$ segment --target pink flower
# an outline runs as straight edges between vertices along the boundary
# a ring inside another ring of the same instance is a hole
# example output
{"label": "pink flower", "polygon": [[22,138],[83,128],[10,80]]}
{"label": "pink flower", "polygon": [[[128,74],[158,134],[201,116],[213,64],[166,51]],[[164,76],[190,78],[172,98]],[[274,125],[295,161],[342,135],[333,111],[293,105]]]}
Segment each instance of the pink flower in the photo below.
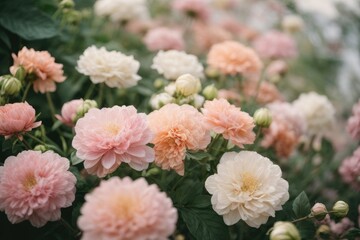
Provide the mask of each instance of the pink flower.
{"label": "pink flower", "polygon": [[249,80],[248,80],[244,82],[243,87],[243,93],[247,99],[251,99],[255,97],[256,95],[256,101],[260,104],[265,104],[270,103],[276,101],[282,101],[283,97],[275,85],[271,83],[264,81],[261,83],[259,87],[257,81]]}
{"label": "pink flower", "polygon": [[113,172],[119,167],[122,162],[128,163],[134,169],[139,171],[147,168],[149,163],[154,160],[154,154],[153,149],[145,145],[152,140],[152,133],[148,127],[145,114],[136,112],[138,111],[132,106],[115,106],[111,108],[94,109],[90,109],[84,117],[78,120],[75,126],[75,135],[72,143],[73,147],[77,150],[76,154],[79,158],[84,160],[84,166],[90,174],[95,174],[101,178],[108,174]]}
{"label": "pink flower", "polygon": [[224,138],[230,140],[230,142],[242,148],[244,147],[244,144],[252,144],[255,139],[255,133],[252,131],[255,126],[253,118],[247,113],[242,111],[235,106],[230,104],[227,100],[223,99],[215,99],[211,101],[206,101],[203,108],[201,109],[205,117],[206,123],[208,129],[213,131],[218,134],[222,134]]}
{"label": "pink flower", "polygon": [[253,49],[246,47],[238,42],[232,41],[224,41],[226,42],[219,43],[212,46],[208,54],[207,63],[212,67],[217,69],[224,74],[237,75],[235,74],[252,75],[258,75],[262,67],[262,63],[257,55]]}
{"label": "pink flower", "polygon": [[155,134],[153,141],[155,153],[155,163],[163,169],[174,169],[179,175],[184,175],[184,162],[186,150],[195,150],[205,149],[210,142],[211,139],[209,131],[206,129],[203,115],[190,105],[185,105],[167,104],[159,110],[157,110],[149,114],[148,119],[150,128]]}
{"label": "pink flower", "polygon": [[61,115],[55,115],[56,118],[64,124],[68,126],[73,127],[74,125],[73,121],[75,119],[78,107],[82,105],[84,102],[84,100],[82,99],[76,99],[68,102],[63,105],[61,111]]}
{"label": "pink flower", "polygon": [[287,72],[288,68],[288,67],[287,63],[283,60],[275,60],[270,63],[266,70],[266,75],[271,78],[272,77],[282,75]]}
{"label": "pink flower", "polygon": [[346,128],[348,132],[354,140],[360,140],[360,99],[359,102],[353,106],[352,112],[352,116],[348,119],[347,126]]}
{"label": "pink flower", "polygon": [[0,167],[0,210],[5,212],[10,222],[18,223],[28,219],[34,227],[40,227],[44,225],[49,221],[56,221],[60,219],[61,215],[61,208],[70,207],[75,198],[75,188],[76,178],[69,170],[69,160],[51,151],[43,153],[36,151],[23,151],[15,157],[11,156],[6,159],[3,167]]}
{"label": "pink flower", "polygon": [[102,181],[99,186],[90,193],[85,196],[86,201],[81,210],[81,215],[78,220],[78,226],[83,232],[82,240],[114,239],[131,240],[141,240],[145,239],[152,240],[166,240],[175,230],[177,219],[177,212],[172,203],[165,193],[159,191],[157,185],[150,185],[142,178],[133,181],[128,177],[121,179],[118,177],[113,177],[106,181]]}
{"label": "pink flower", "polygon": [[35,109],[30,105],[26,102],[20,103],[7,104],[3,106],[0,106],[0,135],[6,136],[4,138],[9,138],[14,135],[18,137],[21,141],[23,132],[31,131],[34,128],[41,126],[41,121],[35,122],[36,118],[35,113]]}
{"label": "pink flower", "polygon": [[286,58],[293,58],[297,56],[297,47],[295,42],[293,38],[286,34],[281,32],[275,31],[271,31],[264,34],[255,39],[253,43],[254,48],[259,55],[263,58],[269,59]]}
{"label": "pink flower", "polygon": [[32,48],[30,49],[23,47],[18,53],[18,55],[12,54],[14,65],[10,67],[10,72],[14,75],[20,66],[24,68],[27,74],[33,75],[34,79],[33,86],[34,91],[43,93],[48,92],[55,92],[56,88],[55,82],[59,83],[65,80],[63,73],[63,65],[61,64],[55,63],[55,59],[46,51],[36,51]]}
{"label": "pink flower", "polygon": [[209,5],[206,0],[174,0],[172,4],[173,9],[180,11],[189,16],[204,21],[208,20],[208,19],[210,15],[210,9]]}
{"label": "pink flower", "polygon": [[360,147],[354,151],[353,155],[343,160],[339,169],[339,172],[341,176],[343,181],[351,185],[354,189],[359,190],[360,190],[360,183],[359,179],[360,173]]}
{"label": "pink flower", "polygon": [[159,28],[155,28],[148,31],[144,38],[144,42],[148,49],[152,51],[165,50],[169,50],[174,49],[179,51],[184,50],[185,46],[185,43],[183,39],[181,31],[164,27],[157,27]]}
{"label": "pink flower", "polygon": [[197,48],[202,51],[206,51],[211,48],[214,44],[223,42],[227,40],[231,40],[232,39],[232,35],[227,31],[220,27],[213,25],[209,25],[199,22],[195,24],[194,25],[193,30],[194,30],[196,45]]}
{"label": "pink flower", "polygon": [[354,225],[354,223],[348,218],[346,217],[342,219],[337,224],[335,221],[331,220],[329,224],[332,234],[333,232],[336,236],[340,236],[348,230],[352,228]]}

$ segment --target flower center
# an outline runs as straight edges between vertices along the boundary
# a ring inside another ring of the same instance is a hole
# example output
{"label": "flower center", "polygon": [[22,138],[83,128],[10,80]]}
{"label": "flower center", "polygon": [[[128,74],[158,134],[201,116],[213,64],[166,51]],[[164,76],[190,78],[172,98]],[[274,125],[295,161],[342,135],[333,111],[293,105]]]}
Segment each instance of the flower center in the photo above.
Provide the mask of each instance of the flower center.
{"label": "flower center", "polygon": [[28,173],[25,177],[24,182],[23,180],[23,185],[26,190],[28,191],[32,189],[37,183],[36,179],[33,173]]}
{"label": "flower center", "polygon": [[245,172],[241,177],[242,182],[241,191],[246,192],[252,193],[256,191],[259,188],[260,184],[257,178],[252,175],[251,173]]}
{"label": "flower center", "polygon": [[139,206],[138,206],[137,202],[138,202],[134,197],[130,196],[118,196],[114,198],[110,206],[112,210],[119,219],[129,219],[133,217],[137,211]]}
{"label": "flower center", "polygon": [[106,133],[111,134],[109,135],[114,136],[118,134],[121,130],[121,126],[118,125],[114,123],[107,123],[109,124],[105,125],[104,130],[105,128]]}

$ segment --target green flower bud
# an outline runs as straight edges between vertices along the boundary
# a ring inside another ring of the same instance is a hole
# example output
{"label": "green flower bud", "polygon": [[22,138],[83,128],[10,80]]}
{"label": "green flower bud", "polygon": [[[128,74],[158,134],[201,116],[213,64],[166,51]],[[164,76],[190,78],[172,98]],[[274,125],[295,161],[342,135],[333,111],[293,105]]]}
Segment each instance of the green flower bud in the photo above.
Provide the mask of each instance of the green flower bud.
{"label": "green flower bud", "polygon": [[209,85],[203,89],[202,93],[204,96],[206,100],[212,100],[217,97],[218,93],[218,89],[213,85],[215,84],[210,84],[212,85]]}
{"label": "green flower bud", "polygon": [[330,227],[326,225],[321,225],[317,230],[316,232],[316,236],[321,239],[328,239],[329,234],[330,236],[331,231]]}
{"label": "green flower bud", "polygon": [[39,151],[44,152],[48,150],[46,146],[44,145],[38,145],[34,147],[34,148],[35,151]]}
{"label": "green flower bud", "polygon": [[95,100],[91,100],[87,99],[77,108],[76,115],[74,119],[74,123],[79,119],[83,117],[91,108],[97,108],[97,104]]}
{"label": "green flower bud", "polygon": [[62,0],[59,5],[60,7],[65,9],[66,8],[74,8],[75,5],[73,0]]}
{"label": "green flower bud", "polygon": [[21,81],[14,77],[10,76],[5,76],[1,81],[1,92],[0,90],[1,95],[6,95],[10,96],[15,95],[19,93],[22,87]]}
{"label": "green flower bud", "polygon": [[315,219],[319,220],[320,221],[324,219],[327,213],[328,213],[325,205],[321,203],[316,203],[311,209],[311,215],[315,217]]}
{"label": "green flower bud", "polygon": [[165,86],[166,82],[165,80],[161,78],[157,78],[154,82],[153,84],[155,88],[159,89]]}
{"label": "green flower bud", "polygon": [[253,117],[256,125],[262,127],[267,128],[271,125],[272,119],[271,112],[266,108],[261,108],[257,110],[256,111]]}
{"label": "green flower bud", "polygon": [[218,70],[214,68],[209,66],[209,68],[208,66],[205,70],[205,75],[210,78],[217,78],[220,74]]}
{"label": "green flower bud", "polygon": [[349,210],[349,207],[347,203],[343,201],[337,201],[334,205],[332,209],[333,213],[336,217],[345,217],[347,214]]}
{"label": "green flower bud", "polygon": [[270,240],[301,240],[300,234],[299,232],[293,223],[289,222],[284,222],[280,221],[275,223],[273,229],[270,234]]}
{"label": "green flower bud", "polygon": [[21,65],[16,72],[15,75],[15,77],[21,81],[23,81],[25,79],[26,75],[26,71]]}
{"label": "green flower bud", "polygon": [[197,93],[201,90],[201,84],[200,79],[190,74],[184,74],[177,78],[177,79],[175,83],[176,89],[176,93],[177,93],[186,97]]}

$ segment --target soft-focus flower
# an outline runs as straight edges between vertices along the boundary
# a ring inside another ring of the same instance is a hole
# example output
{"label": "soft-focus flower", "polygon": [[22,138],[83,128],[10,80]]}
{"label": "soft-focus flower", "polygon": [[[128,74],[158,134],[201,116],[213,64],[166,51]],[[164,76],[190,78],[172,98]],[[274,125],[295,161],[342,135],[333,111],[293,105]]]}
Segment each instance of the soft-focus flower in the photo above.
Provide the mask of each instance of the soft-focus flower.
{"label": "soft-focus flower", "polygon": [[229,102],[234,104],[238,106],[241,102],[243,99],[241,95],[239,94],[238,90],[233,89],[227,90],[229,89],[220,89],[218,92],[217,98],[219,99],[223,99],[221,98],[228,100]]}
{"label": "soft-focus flower", "polygon": [[352,107],[352,115],[348,120],[346,128],[348,132],[354,140],[360,140],[360,101]]}
{"label": "soft-focus flower", "polygon": [[26,132],[30,131],[34,128],[41,126],[41,121],[36,122],[35,109],[30,105],[26,102],[23,103],[19,103],[7,104],[3,106],[0,106],[0,135],[5,136],[5,138],[9,138],[14,135],[21,139],[22,139],[22,134]]}
{"label": "soft-focus flower", "polygon": [[214,44],[220,43],[232,39],[232,35],[229,32],[222,28],[218,26],[214,25],[210,25],[198,22],[198,23],[194,24],[193,29],[195,37],[196,45],[196,50],[204,51],[208,51]]}
{"label": "soft-focus flower", "polygon": [[272,117],[272,122],[269,128],[263,130],[264,134],[264,137],[261,143],[262,146],[267,148],[272,147],[275,149],[276,153],[279,157],[289,157],[293,151],[300,141],[302,135],[306,129],[306,126],[304,118],[291,104],[284,102],[275,102],[267,106],[271,113]]}
{"label": "soft-focus flower", "polygon": [[127,56],[119,52],[115,51],[107,51],[104,47],[98,48],[95,46],[91,46],[86,49],[80,57],[80,58],[77,62],[77,70],[81,73],[90,77],[90,80],[95,84],[104,82],[108,86],[114,88],[114,87],[121,88],[128,88],[137,85],[137,83],[141,78],[137,73],[141,64],[132,57],[134,56]]}
{"label": "soft-focus flower", "polygon": [[252,144],[255,139],[255,133],[252,131],[255,126],[253,118],[247,113],[242,111],[235,106],[230,104],[227,100],[223,99],[215,99],[211,101],[206,101],[202,110],[205,117],[206,123],[208,129],[213,131],[218,134],[222,134],[224,138],[229,140],[231,143],[243,148],[245,144]]}
{"label": "soft-focus flower", "polygon": [[205,149],[210,142],[211,139],[209,131],[206,129],[203,115],[192,106],[186,105],[167,104],[159,110],[154,111],[148,115],[149,126],[155,134],[153,141],[155,153],[155,163],[163,169],[169,170],[170,169],[174,169],[179,175],[184,175],[184,161],[186,150],[195,150]]}
{"label": "soft-focus flower", "polygon": [[191,74],[196,77],[200,78],[203,77],[203,67],[195,55],[187,54],[185,52],[174,50],[170,50],[168,51],[159,51],[153,60],[153,64],[152,64],[151,68],[155,69],[160,74],[164,75],[164,77],[170,80],[176,80],[180,76],[184,74]]}
{"label": "soft-focus flower", "polygon": [[175,230],[177,219],[177,211],[173,206],[171,199],[167,197],[165,193],[159,191],[158,187],[154,184],[149,186],[143,177],[134,181],[127,177],[121,179],[118,177],[113,177],[106,181],[102,181],[99,186],[85,196],[86,201],[80,211],[81,215],[78,220],[78,226],[83,232],[82,240],[118,239],[125,240],[166,240]]}
{"label": "soft-focus flower", "polygon": [[87,99],[83,101],[83,103],[78,106],[76,110],[76,114],[74,119],[73,120],[74,123],[76,123],[76,121],[84,116],[89,110],[93,108],[97,108],[97,102],[95,100]]}
{"label": "soft-focus flower", "polygon": [[213,208],[218,215],[223,215],[224,221],[227,225],[232,225],[236,223],[241,219],[250,226],[258,228],[262,224],[266,223],[270,216],[275,216],[275,211],[282,209],[282,205],[289,199],[288,186],[288,182],[280,177],[282,173],[280,167],[274,164],[267,158],[262,156],[255,152],[247,151],[243,151],[239,153],[233,152],[224,153],[217,168],[218,172],[206,179],[205,186],[207,190],[212,196],[211,200]]}
{"label": "soft-focus flower", "polygon": [[175,84],[176,88],[176,92],[181,95],[185,96],[189,96],[198,93],[201,89],[201,84],[200,79],[190,74],[183,74],[177,78]]}
{"label": "soft-focus flower", "polygon": [[108,174],[113,172],[119,167],[122,162],[128,163],[130,167],[139,171],[147,168],[149,163],[154,160],[154,153],[151,147],[145,146],[152,140],[152,134],[148,126],[145,113],[137,113],[137,110],[132,106],[115,106],[111,108],[104,108],[100,109],[94,108],[90,109],[84,117],[78,120],[75,126],[75,135],[71,145],[77,150],[76,154],[79,158],[84,160],[84,166],[90,174],[95,174],[101,178]]}
{"label": "soft-focus flower", "polygon": [[290,36],[284,33],[276,31],[271,31],[257,37],[253,43],[255,51],[263,58],[269,59],[288,58],[293,58],[297,56],[297,47],[294,39]]}
{"label": "soft-focus flower", "polygon": [[288,15],[284,17],[281,24],[283,29],[284,30],[290,33],[294,33],[300,31],[304,28],[304,22],[302,18],[298,15]]}
{"label": "soft-focus flower", "polygon": [[343,181],[351,185],[354,189],[359,190],[360,190],[360,180],[359,182],[360,176],[360,147],[354,151],[353,155],[343,160],[339,168],[339,172],[341,176]]}
{"label": "soft-focus flower", "polygon": [[130,0],[132,1],[126,0],[97,0],[94,6],[95,14],[99,16],[108,16],[114,22],[121,22],[133,20],[144,19],[148,19],[149,15],[146,0]]}
{"label": "soft-focus flower", "polygon": [[325,205],[321,203],[316,203],[311,209],[311,215],[315,217],[317,221],[318,220],[319,221],[323,220],[326,216],[328,212]]}
{"label": "soft-focus flower", "polygon": [[61,111],[61,115],[55,115],[56,118],[64,124],[68,126],[73,127],[74,126],[74,122],[77,112],[78,107],[84,103],[84,100],[82,99],[76,99],[68,102],[63,105]]}
{"label": "soft-focus flower", "polygon": [[262,63],[257,55],[253,49],[246,47],[240,43],[233,41],[224,41],[226,42],[219,43],[212,46],[208,54],[207,63],[212,67],[216,68],[224,74],[237,75],[235,74],[252,75],[258,75],[262,67]]}
{"label": "soft-focus flower", "polygon": [[33,78],[33,88],[35,92],[39,92],[43,93],[48,92],[53,92],[57,89],[55,83],[59,83],[65,80],[63,73],[63,65],[61,64],[55,63],[55,59],[46,51],[36,51],[30,47],[30,49],[23,47],[18,53],[18,55],[12,54],[14,62],[13,66],[10,67],[10,71],[14,76],[18,69],[22,66],[25,70],[29,77]]}
{"label": "soft-focus flower", "polygon": [[290,222],[284,222],[280,221],[275,223],[273,228],[270,234],[270,240],[301,240],[301,238],[300,234],[298,230],[294,224]]}
{"label": "soft-focus flower", "polygon": [[148,31],[144,38],[144,42],[147,48],[152,51],[165,50],[172,50],[172,49],[180,51],[185,49],[185,44],[181,31],[174,29],[163,27],[157,27],[159,28],[155,28]]}
{"label": "soft-focus flower", "polygon": [[[311,13],[317,15],[321,15],[327,17],[331,19],[336,18],[339,14],[339,13],[335,5],[336,1],[332,0],[321,1],[305,0],[295,0],[296,7],[301,11]],[[341,1],[344,2],[343,0]]]}
{"label": "soft-focus flower", "polygon": [[354,224],[350,219],[346,217],[347,218],[340,219],[342,220],[336,223],[335,221],[330,221],[330,224],[329,222],[331,232],[335,234],[335,235],[339,237],[340,236],[346,232],[347,230],[351,229],[354,225]]}
{"label": "soft-focus flower", "polygon": [[307,131],[308,135],[312,136],[316,135],[321,136],[326,134],[332,128],[335,121],[335,110],[332,104],[326,96],[320,95],[314,92],[308,93],[302,93],[297,100],[293,101],[293,105],[298,112],[304,115],[307,126]]}
{"label": "soft-focus flower", "polygon": [[265,104],[277,101],[282,101],[283,97],[280,92],[275,85],[269,82],[264,81],[260,83],[259,87],[257,81],[249,80],[246,81],[245,80],[242,89],[243,93],[246,98],[249,99],[256,97],[255,101],[261,104]]}
{"label": "soft-focus flower", "polygon": [[213,85],[215,84],[212,84],[207,86],[203,89],[202,93],[204,96],[206,100],[212,100],[218,96],[218,89]]}
{"label": "soft-focus flower", "polygon": [[287,63],[283,60],[274,60],[276,61],[272,61],[266,69],[266,74],[270,79],[270,81],[273,77],[280,76],[286,73],[288,69],[288,67]]}
{"label": "soft-focus flower", "polygon": [[0,167],[0,210],[5,212],[10,222],[18,223],[28,219],[34,227],[40,227],[44,225],[49,221],[58,221],[61,217],[61,208],[70,207],[75,198],[75,188],[76,178],[69,170],[69,160],[51,151],[43,153],[36,151],[24,151],[15,156],[11,156],[6,159],[3,167]]}
{"label": "soft-focus flower", "polygon": [[172,3],[172,8],[178,11],[180,11],[189,16],[200,20],[205,21],[209,18],[210,14],[210,8],[208,2],[205,0],[174,0]]}
{"label": "soft-focus flower", "polygon": [[170,103],[174,102],[175,100],[172,96],[165,92],[163,93],[157,94],[152,96],[150,100],[150,106],[154,109],[158,109],[167,104]]}

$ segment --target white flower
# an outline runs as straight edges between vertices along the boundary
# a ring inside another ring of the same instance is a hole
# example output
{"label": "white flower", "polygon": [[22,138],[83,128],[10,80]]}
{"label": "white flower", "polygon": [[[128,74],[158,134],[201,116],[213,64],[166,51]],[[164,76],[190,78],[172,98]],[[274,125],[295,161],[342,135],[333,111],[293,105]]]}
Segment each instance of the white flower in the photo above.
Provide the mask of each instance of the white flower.
{"label": "white flower", "polygon": [[198,59],[195,55],[187,54],[185,52],[174,50],[167,51],[159,51],[153,60],[152,68],[158,71],[159,74],[163,74],[167,79],[176,80],[180,76],[187,73],[199,78],[203,77],[203,67],[200,63]]}
{"label": "white flower", "polygon": [[146,5],[146,0],[97,0],[94,6],[95,14],[99,16],[109,16],[112,21],[115,22],[127,21],[137,19],[148,19],[149,17],[148,9]]}
{"label": "white flower", "polygon": [[150,100],[150,106],[154,109],[159,109],[163,106],[174,101],[174,98],[170,95],[167,93],[161,93],[159,94],[153,95]]}
{"label": "white flower", "polygon": [[298,15],[286,15],[282,21],[282,28],[286,31],[290,32],[291,33],[301,31],[304,27],[304,22],[302,18]]}
{"label": "white flower", "polygon": [[332,0],[295,0],[296,7],[301,11],[315,14],[319,14],[331,19],[334,18],[338,17],[339,13],[334,3],[336,1]]}
{"label": "white flower", "polygon": [[233,152],[224,153],[217,168],[218,173],[207,178],[205,185],[208,192],[213,195],[211,199],[213,208],[218,215],[223,215],[224,221],[227,225],[232,225],[236,223],[241,219],[246,222],[249,226],[258,228],[262,224],[266,223],[270,215],[275,217],[275,211],[282,209],[282,205],[289,199],[288,186],[288,182],[280,177],[282,173],[280,167],[272,163],[269,159],[262,156],[255,152],[247,151],[243,151],[239,153]]}
{"label": "white flower", "polygon": [[188,74],[184,74],[182,75],[176,79],[175,85],[176,87],[176,92],[184,96],[189,96],[198,93],[201,89],[201,83],[199,79],[199,78],[192,76],[194,75]]}
{"label": "white flower", "polygon": [[198,94],[193,95],[194,97],[194,104],[193,102],[194,107],[198,109],[202,107],[205,101],[205,97],[202,96]]}
{"label": "white flower", "polygon": [[96,46],[92,46],[87,48],[81,56],[77,63],[77,71],[85,75],[90,76],[91,81],[95,84],[104,82],[108,87],[126,88],[131,87],[136,85],[141,78],[137,73],[141,64],[132,57],[134,56],[127,56],[119,52],[115,51],[108,51],[102,46],[99,50]]}
{"label": "white flower", "polygon": [[314,92],[304,93],[300,95],[298,99],[293,102],[293,105],[298,112],[302,113],[305,118],[307,125],[307,131],[308,135],[312,136],[316,135],[321,136],[328,132],[333,126],[335,119],[335,110],[333,106],[327,97],[318,94]]}
{"label": "white flower", "polygon": [[169,83],[165,88],[164,86],[164,91],[170,95],[173,96],[175,94],[176,90],[176,86],[174,82]]}

